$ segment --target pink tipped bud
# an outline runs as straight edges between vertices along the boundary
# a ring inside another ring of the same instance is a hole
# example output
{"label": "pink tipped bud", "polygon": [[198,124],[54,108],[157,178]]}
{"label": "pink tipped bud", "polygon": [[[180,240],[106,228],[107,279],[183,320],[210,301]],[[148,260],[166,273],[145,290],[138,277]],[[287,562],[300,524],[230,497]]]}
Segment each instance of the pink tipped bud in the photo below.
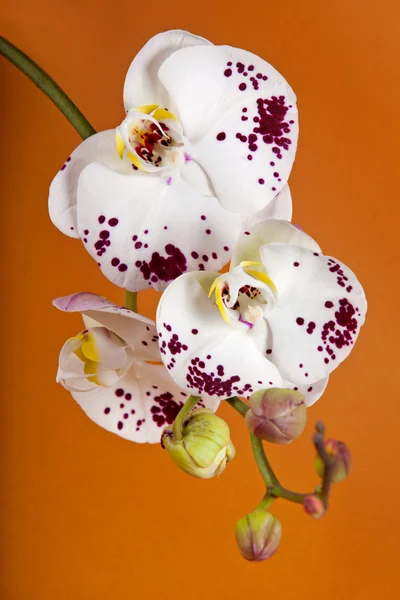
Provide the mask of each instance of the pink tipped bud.
{"label": "pink tipped bud", "polygon": [[[333,439],[324,440],[324,448],[328,455],[335,460],[335,465],[333,471],[332,482],[338,482],[346,478],[349,474],[352,464],[352,458],[349,450],[345,443]],[[324,474],[325,465],[320,456],[316,456],[315,464],[318,475],[322,478]]]}
{"label": "pink tipped bud", "polygon": [[313,495],[310,495],[305,497],[303,506],[306,513],[316,519],[321,518],[324,514],[325,510],[324,505],[321,499],[317,496]]}
{"label": "pink tipped bud", "polygon": [[269,389],[256,392],[250,397],[250,409],[246,415],[246,423],[248,428],[256,437],[273,443],[286,444],[297,438],[304,430],[307,420],[307,410],[303,396],[300,392],[289,389],[271,388]]}
{"label": "pink tipped bud", "polygon": [[241,553],[244,558],[250,561],[262,561],[267,559],[276,551],[279,546],[282,528],[280,521],[270,513],[262,510],[256,510],[237,521],[235,528],[235,533],[238,546]]}

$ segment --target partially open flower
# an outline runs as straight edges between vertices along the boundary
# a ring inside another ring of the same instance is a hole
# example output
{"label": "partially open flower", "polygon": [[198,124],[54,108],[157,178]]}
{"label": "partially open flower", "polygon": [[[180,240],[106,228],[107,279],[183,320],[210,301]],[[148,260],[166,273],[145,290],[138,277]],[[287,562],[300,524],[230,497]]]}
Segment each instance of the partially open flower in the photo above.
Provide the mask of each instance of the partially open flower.
{"label": "partially open flower", "polygon": [[[160,441],[162,429],[172,423],[189,396],[174,383],[161,361],[154,322],[123,307],[115,305],[92,293],[79,293],[54,300],[54,304],[58,309],[68,312],[81,312],[85,325],[85,330],[65,342],[60,354],[57,381],[65,387],[91,420],[107,430],[131,441],[156,443]],[[205,400],[206,405],[216,410],[218,403]]]}
{"label": "partially open flower", "polygon": [[235,457],[235,449],[230,439],[230,432],[227,423],[214,414],[212,410],[199,408],[193,411],[183,423],[182,431],[175,431],[173,427],[167,427],[162,434],[162,444],[175,464],[185,472],[198,478],[207,479],[219,475],[224,471],[226,464]]}
{"label": "partially open flower", "polygon": [[256,510],[237,521],[235,528],[235,533],[238,546],[243,557],[250,561],[262,561],[268,559],[278,549],[282,531],[282,527],[280,522],[275,516],[268,512],[261,510]]}
{"label": "partially open flower", "polygon": [[254,393],[250,398],[250,409],[246,415],[246,424],[249,429],[256,437],[273,443],[286,444],[299,437],[304,430],[307,420],[307,410],[303,396],[300,392],[289,389],[271,388],[268,390],[262,390]]}
{"label": "partially open flower", "polygon": [[[332,482],[338,482],[344,480],[348,476],[352,466],[352,459],[350,451],[344,442],[338,441],[333,439],[329,439],[323,442],[325,450],[330,457],[335,459],[335,463],[333,471]],[[323,477],[325,468],[324,463],[320,456],[317,456],[315,460],[315,465],[317,472],[320,477]]]}

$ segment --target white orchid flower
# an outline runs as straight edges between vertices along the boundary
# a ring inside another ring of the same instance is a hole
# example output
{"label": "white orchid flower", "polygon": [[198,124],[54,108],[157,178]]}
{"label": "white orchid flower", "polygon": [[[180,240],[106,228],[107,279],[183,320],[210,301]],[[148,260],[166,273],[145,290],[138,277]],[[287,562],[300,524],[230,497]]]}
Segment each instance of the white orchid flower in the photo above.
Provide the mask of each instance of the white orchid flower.
{"label": "white orchid flower", "polygon": [[125,120],[115,129],[102,132],[87,138],[69,157],[50,186],[49,209],[52,221],[63,233],[81,240],[106,277],[119,286],[132,291],[153,287],[160,290],[179,275],[190,270],[217,270],[230,260],[231,250],[239,235],[254,223],[270,217],[291,219],[291,197],[286,183],[294,160],[298,134],[298,124],[295,94],[284,79],[271,65],[252,53],[228,46],[215,46],[204,39],[183,31],[168,31],[152,38],[133,60],[126,77],[124,89]]}
{"label": "white orchid flower", "polygon": [[285,221],[270,220],[257,225],[241,237],[233,253],[230,272],[225,274],[193,272],[181,276],[169,286],[162,296],[158,308],[156,321],[162,358],[177,384],[191,393],[205,398],[216,397],[223,399],[236,395],[248,397],[253,392],[271,387],[291,388],[303,392],[307,406],[314,403],[324,391],[328,376],[351,352],[366,314],[366,302],[364,292],[354,273],[338,260],[322,254],[319,245],[303,232]]}
{"label": "white orchid flower", "polygon": [[[177,386],[161,362],[156,329],[152,321],[125,308],[117,306],[94,294],[88,293],[77,293],[54,300],[53,304],[59,309],[68,312],[81,312],[86,329],[66,342],[61,351],[57,379],[70,393],[90,419],[105,429],[131,441],[155,443],[160,441],[163,428],[172,423],[189,395]],[[201,404],[214,410],[218,407],[219,401],[214,399]]]}

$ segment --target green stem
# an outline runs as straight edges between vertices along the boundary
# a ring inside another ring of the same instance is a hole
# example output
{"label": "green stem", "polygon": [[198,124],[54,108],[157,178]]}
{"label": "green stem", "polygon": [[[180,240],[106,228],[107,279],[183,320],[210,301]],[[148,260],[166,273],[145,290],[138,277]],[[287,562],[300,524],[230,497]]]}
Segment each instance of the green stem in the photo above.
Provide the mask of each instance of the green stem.
{"label": "green stem", "polygon": [[181,440],[183,436],[182,435],[182,427],[187,415],[201,399],[200,397],[190,396],[181,409],[174,421],[173,428],[174,436],[176,440]]}
{"label": "green stem", "polygon": [[[318,495],[323,501],[326,508],[328,503],[330,489],[332,482],[332,472],[334,467],[334,463],[323,449],[323,427],[321,423],[317,423],[317,433],[314,437],[314,442],[319,453],[325,464],[325,470],[322,482],[314,491],[307,493],[301,493],[293,491],[283,487],[280,483],[267,458],[262,441],[254,436],[254,434],[250,434],[252,449],[259,470],[267,487],[267,492],[262,501],[257,508],[263,509],[267,508],[276,498],[281,498],[291,502],[304,505],[305,496],[314,495]],[[226,399],[226,402],[240,414],[245,417],[249,409],[248,405],[237,397]]]}
{"label": "green stem", "polygon": [[250,436],[253,453],[259,470],[262,476],[267,487],[268,488],[272,486],[279,486],[279,482],[277,477],[274,472],[267,458],[262,441],[256,437],[253,433],[250,433]]}
{"label": "green stem", "polygon": [[[253,453],[259,470],[267,486],[267,487],[279,485],[279,481],[272,468],[267,458],[262,442],[251,433],[250,436]],[[233,397],[226,400],[226,402],[230,405],[240,414],[245,417],[249,409],[248,405],[237,397]]]}
{"label": "green stem", "polygon": [[126,290],[125,293],[125,304],[126,308],[127,308],[134,312],[137,312],[137,293],[135,292],[131,292]]}
{"label": "green stem", "polygon": [[233,397],[228,399],[224,402],[226,402],[230,405],[240,414],[244,417],[248,411],[250,407],[244,402],[237,397]]}
{"label": "green stem", "polygon": [[303,504],[306,496],[314,494],[314,492],[306,493],[300,493],[289,490],[279,485],[269,487],[269,493],[275,498],[281,498],[289,501],[294,503]]}
{"label": "green stem", "polygon": [[267,492],[262,500],[257,507],[256,510],[267,510],[271,504],[275,501],[275,498],[268,492]]}
{"label": "green stem", "polygon": [[42,91],[46,94],[65,116],[83,139],[85,139],[97,132],[94,129],[88,121],[72,101],[51,77],[23,52],[12,44],[2,36],[0,36],[0,54],[2,55],[19,69]]}

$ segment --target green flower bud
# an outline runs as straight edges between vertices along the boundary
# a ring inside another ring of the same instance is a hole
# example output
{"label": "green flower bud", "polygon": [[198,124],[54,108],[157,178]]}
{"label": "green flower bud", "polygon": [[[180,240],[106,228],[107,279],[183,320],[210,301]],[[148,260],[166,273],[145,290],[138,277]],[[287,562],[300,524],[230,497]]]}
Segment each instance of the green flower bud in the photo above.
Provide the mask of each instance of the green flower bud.
{"label": "green flower bud", "polygon": [[286,444],[297,438],[304,430],[307,420],[307,410],[303,396],[300,392],[289,389],[271,388],[269,389],[256,392],[250,397],[250,409],[246,415],[246,423],[248,428],[256,437],[273,443]]}
{"label": "green flower bud", "polygon": [[224,471],[227,462],[231,461],[235,455],[235,449],[230,439],[230,431],[228,425],[210,409],[202,408],[195,410],[187,416],[182,426],[181,439],[175,436],[173,425],[163,430],[161,442],[175,464],[185,472],[198,478],[207,479],[219,475]]}
{"label": "green flower bud", "polygon": [[281,536],[282,528],[280,521],[272,514],[263,510],[256,510],[237,521],[235,528],[235,533],[238,546],[241,553],[244,558],[250,561],[263,561],[270,557],[277,549],[279,545]]}
{"label": "green flower bud", "polygon": [[[333,471],[332,482],[338,482],[344,480],[349,474],[352,464],[352,458],[349,450],[345,443],[332,439],[324,440],[324,446],[325,450],[330,457],[335,459],[335,465]],[[325,465],[320,456],[317,456],[315,460],[315,465],[318,475],[322,478],[324,474]]]}

